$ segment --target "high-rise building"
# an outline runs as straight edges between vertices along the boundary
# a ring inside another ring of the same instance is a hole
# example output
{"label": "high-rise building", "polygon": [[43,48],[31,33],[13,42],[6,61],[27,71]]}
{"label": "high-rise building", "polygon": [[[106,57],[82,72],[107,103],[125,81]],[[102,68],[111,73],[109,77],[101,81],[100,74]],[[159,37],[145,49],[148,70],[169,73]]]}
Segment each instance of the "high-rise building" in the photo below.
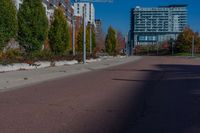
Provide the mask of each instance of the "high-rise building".
{"label": "high-rise building", "polygon": [[163,6],[150,8],[144,8],[137,6],[138,7],[132,9],[131,12],[131,19],[130,42],[131,45],[154,43],[155,43],[167,41],[171,39],[177,39],[177,37],[183,30],[187,25],[187,5],[171,5],[167,6]]}
{"label": "high-rise building", "polygon": [[86,2],[75,2],[74,5],[74,14],[75,16],[79,16],[83,17],[83,9],[85,5],[86,11],[85,10],[86,15],[86,23],[90,23],[95,25],[95,9],[92,3]]}

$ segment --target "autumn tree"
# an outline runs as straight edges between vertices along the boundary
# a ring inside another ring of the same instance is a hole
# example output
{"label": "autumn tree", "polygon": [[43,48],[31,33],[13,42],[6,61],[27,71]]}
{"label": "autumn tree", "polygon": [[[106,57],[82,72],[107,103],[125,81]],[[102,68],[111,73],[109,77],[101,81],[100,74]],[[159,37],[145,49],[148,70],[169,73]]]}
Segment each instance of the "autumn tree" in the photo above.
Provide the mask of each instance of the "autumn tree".
{"label": "autumn tree", "polygon": [[122,49],[125,48],[125,40],[122,33],[121,32],[117,32],[117,44],[115,50],[118,55]]}
{"label": "autumn tree", "polygon": [[93,51],[96,46],[96,39],[95,30],[93,25],[88,24],[87,26],[86,35],[86,51],[89,52],[90,52],[90,27],[91,29],[91,36],[92,50]]}
{"label": "autumn tree", "polygon": [[17,24],[18,26],[17,22],[16,9],[13,2],[11,1],[13,0],[1,0],[0,3],[0,51],[4,48],[10,39],[15,38],[17,34]]}
{"label": "autumn tree", "polygon": [[101,32],[100,34],[96,34],[96,46],[99,52],[101,51],[105,51],[105,33]]}
{"label": "autumn tree", "polygon": [[[95,31],[93,26],[90,27],[90,25],[89,23],[86,27],[86,52],[90,52],[90,28],[91,28],[92,40],[92,52],[96,46],[96,42]],[[83,31],[84,33],[83,29],[84,31],[83,27],[83,23],[82,25],[79,29],[78,36],[77,34],[77,39],[76,44],[77,42],[77,48],[76,48],[78,52],[82,52],[83,50]]]}
{"label": "autumn tree", "polygon": [[193,30],[188,27],[187,27],[182,31],[184,32],[180,33],[175,43],[175,47],[178,53],[179,52],[190,52],[192,48],[192,43],[193,37],[194,35],[195,40],[194,40],[196,48],[197,47],[199,47],[200,43],[200,38],[198,34],[198,33],[193,32]]}
{"label": "autumn tree", "polygon": [[92,30],[92,50],[93,52],[96,47],[96,38],[95,27],[93,25]]}
{"label": "autumn tree", "polygon": [[200,37],[198,32],[194,32],[194,43],[196,52],[200,52]]}

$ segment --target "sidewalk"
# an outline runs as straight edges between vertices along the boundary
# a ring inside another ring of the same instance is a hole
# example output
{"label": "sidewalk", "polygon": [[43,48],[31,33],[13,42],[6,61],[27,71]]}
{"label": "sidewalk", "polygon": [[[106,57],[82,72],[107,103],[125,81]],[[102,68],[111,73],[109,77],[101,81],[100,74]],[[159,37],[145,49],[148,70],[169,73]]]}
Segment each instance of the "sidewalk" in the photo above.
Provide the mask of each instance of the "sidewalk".
{"label": "sidewalk", "polygon": [[14,71],[10,72],[0,73],[0,92],[7,91],[29,85],[55,79],[77,74],[78,74],[95,70],[100,69],[106,68],[108,67],[115,66],[133,61],[139,60],[142,57],[133,56],[135,57],[115,58],[110,58],[112,57],[106,58],[101,58],[101,61],[93,62],[86,64],[81,64],[64,66],[54,67],[43,68],[30,70]]}

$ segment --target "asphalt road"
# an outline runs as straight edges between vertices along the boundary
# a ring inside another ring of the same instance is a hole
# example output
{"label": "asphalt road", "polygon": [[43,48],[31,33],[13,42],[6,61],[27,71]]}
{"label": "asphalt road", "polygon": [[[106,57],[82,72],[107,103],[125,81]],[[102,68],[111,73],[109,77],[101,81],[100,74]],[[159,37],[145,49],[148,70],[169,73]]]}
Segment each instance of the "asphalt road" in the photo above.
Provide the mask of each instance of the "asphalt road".
{"label": "asphalt road", "polygon": [[200,59],[173,57],[145,57],[140,60],[117,66],[99,70],[95,70],[85,73],[64,78],[48,81],[14,90],[0,93],[0,133],[200,133]]}

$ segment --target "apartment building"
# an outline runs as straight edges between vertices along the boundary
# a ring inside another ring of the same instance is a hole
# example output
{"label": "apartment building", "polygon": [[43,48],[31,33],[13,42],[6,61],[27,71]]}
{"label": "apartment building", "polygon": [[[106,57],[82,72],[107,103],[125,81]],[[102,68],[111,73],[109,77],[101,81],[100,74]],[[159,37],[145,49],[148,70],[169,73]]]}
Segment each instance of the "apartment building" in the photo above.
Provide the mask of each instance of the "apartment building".
{"label": "apartment building", "polygon": [[[54,13],[55,8],[61,7],[62,8],[67,19],[69,25],[72,25],[72,21],[73,17],[74,9],[72,5],[70,0],[42,0],[42,3],[46,11],[46,14],[50,22],[52,20]],[[18,11],[21,6],[23,2],[23,0],[13,0],[14,3],[17,9]]]}
{"label": "apartment building", "polygon": [[90,23],[95,25],[95,9],[93,4],[88,2],[75,2],[74,5],[74,15],[77,16],[83,17],[83,9],[84,5],[86,9],[85,11],[86,19],[86,23]]}
{"label": "apartment building", "polygon": [[187,5],[170,5],[168,6],[151,7],[145,8],[141,7],[137,6],[137,7],[132,9],[131,12],[131,20],[130,41],[131,45],[145,44],[152,43],[156,43],[166,41],[172,39],[177,39],[177,37],[183,30],[187,25]]}

